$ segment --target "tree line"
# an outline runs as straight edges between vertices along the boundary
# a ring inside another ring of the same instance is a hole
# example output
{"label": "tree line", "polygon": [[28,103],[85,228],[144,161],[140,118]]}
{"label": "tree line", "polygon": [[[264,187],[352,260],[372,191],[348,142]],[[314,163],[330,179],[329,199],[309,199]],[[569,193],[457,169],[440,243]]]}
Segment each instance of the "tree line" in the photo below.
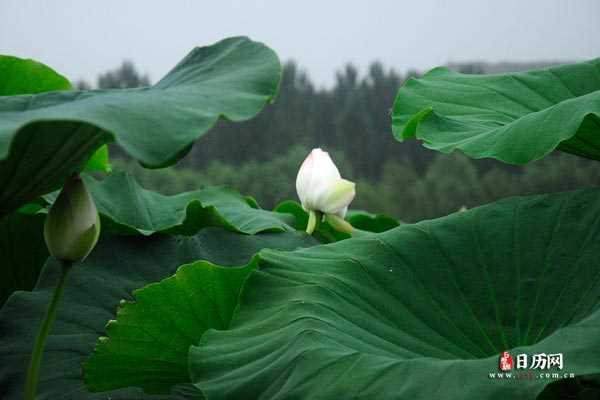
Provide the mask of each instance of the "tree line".
{"label": "tree line", "polygon": [[[186,158],[176,167],[164,170],[145,170],[126,158],[117,150],[111,148],[116,163],[135,174],[144,186],[168,194],[197,188],[203,185],[229,185],[246,194],[254,195],[263,207],[270,208],[280,201],[295,197],[295,175],[302,160],[312,147],[321,147],[331,152],[344,177],[357,181],[357,196],[353,206],[371,211],[384,212],[408,222],[445,215],[463,206],[471,207],[507,196],[597,186],[600,182],[600,169],[595,162],[588,162],[564,154],[556,155],[524,167],[509,166],[492,160],[472,160],[458,154],[444,155],[425,149],[418,141],[398,143],[391,134],[390,110],[397,92],[405,80],[419,74],[414,70],[403,75],[375,61],[361,77],[357,68],[349,64],[337,73],[333,87],[319,89],[295,62],[287,62],[284,67],[278,98],[254,119],[240,123],[219,122],[212,130],[195,144]],[[149,79],[136,71],[132,63],[126,61],[122,66],[101,76],[96,85],[100,88],[147,86]],[[455,69],[467,73],[486,73],[487,64],[467,63],[454,65]],[[511,65],[511,69],[527,67],[522,65]]]}

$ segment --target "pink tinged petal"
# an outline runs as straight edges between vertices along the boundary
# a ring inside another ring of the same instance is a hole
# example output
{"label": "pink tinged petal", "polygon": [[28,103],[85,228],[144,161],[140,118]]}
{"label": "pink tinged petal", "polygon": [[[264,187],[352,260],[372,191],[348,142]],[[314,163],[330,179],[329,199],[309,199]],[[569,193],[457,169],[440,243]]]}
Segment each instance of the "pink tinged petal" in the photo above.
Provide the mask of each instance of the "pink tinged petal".
{"label": "pink tinged petal", "polygon": [[344,179],[339,179],[329,186],[325,192],[318,199],[317,209],[327,214],[338,214],[348,207],[354,198],[356,193],[355,190],[355,183]]}
{"label": "pink tinged petal", "polygon": [[322,150],[320,148],[312,150],[312,154],[314,154],[315,162],[315,166],[317,170],[316,180],[320,182],[328,182],[334,181],[341,178],[341,176],[338,169],[329,155],[329,153]]}

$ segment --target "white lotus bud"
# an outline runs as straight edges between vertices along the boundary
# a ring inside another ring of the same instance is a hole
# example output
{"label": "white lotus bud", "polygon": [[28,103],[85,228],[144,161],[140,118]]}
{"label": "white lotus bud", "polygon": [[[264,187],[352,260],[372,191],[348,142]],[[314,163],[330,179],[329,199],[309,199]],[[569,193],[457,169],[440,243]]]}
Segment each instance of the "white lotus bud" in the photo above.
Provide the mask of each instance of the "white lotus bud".
{"label": "white lotus bud", "polygon": [[74,176],[66,182],[59,195],[50,209],[46,218],[44,228],[44,237],[50,254],[58,259],[75,262],[84,260],[96,245],[100,231],[100,219],[93,199],[79,176]]}
{"label": "white lotus bud", "polygon": [[341,178],[340,173],[327,152],[318,148],[312,150],[301,166],[296,179],[296,190],[302,204],[303,208],[309,212],[309,221],[307,229],[307,233],[312,233],[317,223],[317,211],[326,215],[334,215],[339,217],[343,221],[349,205],[355,196],[355,184],[347,180]]}

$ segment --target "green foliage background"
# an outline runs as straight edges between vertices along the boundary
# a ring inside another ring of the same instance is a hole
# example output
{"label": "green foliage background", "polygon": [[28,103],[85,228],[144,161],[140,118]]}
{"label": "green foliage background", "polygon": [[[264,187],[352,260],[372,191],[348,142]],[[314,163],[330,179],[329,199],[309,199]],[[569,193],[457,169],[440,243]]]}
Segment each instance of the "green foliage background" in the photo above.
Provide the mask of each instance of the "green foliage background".
{"label": "green foliage background", "polygon": [[[422,171],[406,160],[388,160],[383,164],[380,178],[372,182],[355,171],[344,152],[335,151],[334,156],[341,170],[349,177],[357,180],[357,195],[352,207],[390,215],[406,222],[411,222],[443,216],[456,211],[463,206],[470,208],[509,196],[559,192],[600,185],[600,164],[567,154],[558,153],[523,167],[509,167],[497,165],[486,168],[481,165],[486,162],[474,161],[459,154],[451,155],[437,154]],[[289,183],[294,181],[298,166],[309,150],[301,147],[293,147],[287,152],[264,162],[249,161],[238,166],[220,161],[213,161],[200,171],[189,168],[172,168],[161,170],[146,170],[134,162],[120,159],[113,161],[118,167],[130,171],[144,187],[168,194],[172,194],[196,189],[204,185],[228,185],[247,195],[252,194],[264,208],[270,208],[284,200],[296,197],[294,186]]]}
{"label": "green foliage background", "polygon": [[[451,398],[506,398],[507,393],[518,398],[597,397],[598,353],[600,275],[596,267],[600,231],[597,189],[495,200],[510,195],[560,191],[598,185],[598,166],[571,156],[554,154],[526,167],[507,166],[491,161],[472,161],[459,154],[437,155],[413,142],[399,147],[389,132],[389,105],[404,78],[374,63],[363,79],[350,65],[341,72],[333,89],[316,89],[294,63],[287,65],[279,101],[257,119],[240,124],[219,123],[179,166],[160,171],[145,170],[121,152],[113,148],[115,170],[130,170],[144,186],[169,196],[142,190],[129,175],[116,172],[100,181],[85,177],[102,217],[103,236],[94,252],[72,276],[42,363],[43,398],[59,398],[66,392],[77,398],[129,398],[136,397],[161,398],[166,394],[215,398],[313,398],[345,393],[367,396],[436,398],[441,386]],[[353,210],[347,218],[358,228],[351,239],[323,245],[340,239],[324,223],[314,238],[294,230],[306,226],[306,214],[295,201],[284,202],[273,212],[258,208],[256,201],[224,188],[201,188],[206,185],[227,185],[258,198],[266,209],[295,196],[294,180],[298,166],[312,146],[330,149],[344,176],[358,182],[358,196],[352,207],[390,214],[408,222],[452,214],[438,219],[399,225],[395,219]],[[18,398],[36,327],[44,312],[58,269],[52,257],[44,266],[32,292],[15,290],[0,311],[0,359],[9,360],[0,367],[0,397]],[[515,386],[505,380],[491,385],[484,371],[495,370],[499,351],[551,353],[561,345],[577,378],[562,385],[535,380]],[[22,228],[42,221],[32,212],[55,200],[52,192],[10,216],[0,228],[9,249],[35,237]],[[98,87],[128,88],[147,85],[150,81],[127,63],[99,77]],[[279,62],[269,62],[271,73],[249,82],[268,82],[270,100],[277,86],[272,77],[280,77]],[[41,267],[39,258],[27,260],[19,255],[11,264]],[[14,289],[30,289],[20,281],[29,276],[13,274]],[[456,214],[457,209],[492,202],[485,206]],[[520,148],[512,143],[502,149],[512,153]],[[397,376],[407,376],[406,382],[398,388]],[[532,134],[532,129],[521,129],[518,137]],[[100,151],[94,162],[108,159]],[[460,75],[467,81],[488,80]],[[137,89],[121,93],[145,92],[153,89]],[[262,60],[277,61],[271,53]],[[486,72],[471,65],[470,72]],[[141,125],[134,132],[149,133]]]}
{"label": "green foliage background", "polygon": [[[125,158],[118,148],[111,149],[116,167],[131,172],[144,187],[166,194],[173,194],[197,189],[205,185],[229,185],[245,195],[252,195],[265,208],[270,209],[282,201],[296,197],[293,182],[299,166],[311,147],[323,147],[331,152],[344,177],[357,181],[357,195],[352,207],[390,215],[407,222],[414,222],[446,215],[464,207],[470,208],[509,196],[556,192],[600,185],[600,166],[595,162],[559,152],[548,157],[521,167],[511,166],[490,159],[474,160],[458,154],[445,155],[426,149],[417,141],[408,141],[399,146],[391,134],[390,109],[397,91],[405,79],[419,74],[412,72],[402,75],[392,70],[386,70],[381,63],[374,63],[363,76],[350,64],[338,73],[332,88],[317,88],[295,62],[288,62],[284,68],[283,77],[277,101],[252,120],[235,124],[221,122],[195,146],[177,167],[159,170],[148,170]],[[101,76],[97,85],[102,88],[147,84],[147,80],[127,61],[120,67]],[[464,73],[484,73],[487,67],[479,64],[461,64],[452,67]]]}

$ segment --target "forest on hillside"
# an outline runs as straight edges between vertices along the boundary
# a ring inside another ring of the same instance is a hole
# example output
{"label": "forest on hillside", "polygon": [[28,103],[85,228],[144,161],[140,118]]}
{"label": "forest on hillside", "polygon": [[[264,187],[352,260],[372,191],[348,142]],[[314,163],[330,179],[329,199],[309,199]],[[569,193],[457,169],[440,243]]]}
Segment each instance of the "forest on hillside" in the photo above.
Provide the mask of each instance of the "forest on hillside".
{"label": "forest on hillside", "polygon": [[[311,148],[319,147],[330,151],[344,176],[357,182],[357,195],[352,207],[386,213],[407,222],[411,222],[446,215],[464,207],[469,208],[508,196],[571,190],[600,184],[600,166],[571,155],[558,153],[524,167],[502,164],[490,159],[472,160],[458,154],[446,155],[427,150],[417,141],[398,143],[391,134],[390,111],[396,93],[405,80],[420,74],[415,70],[403,75],[375,61],[363,75],[353,65],[347,65],[336,74],[335,82],[331,88],[317,87],[295,61],[285,64],[278,98],[254,119],[241,123],[220,122],[190,150],[190,154],[176,167],[159,170],[147,170],[128,159],[115,147],[111,148],[113,163],[132,172],[144,187],[168,194],[195,189],[205,185],[226,185],[246,194],[252,193],[262,207],[271,208],[284,199],[295,198],[294,179],[300,164]],[[138,72],[132,62],[125,62],[120,67],[101,75],[95,85],[100,88],[122,88],[149,85],[150,79]],[[506,64],[462,63],[449,66],[463,73],[505,72],[526,69],[530,64]],[[92,87],[88,82],[78,82],[79,88]],[[530,68],[538,68],[542,63],[534,63]]]}

